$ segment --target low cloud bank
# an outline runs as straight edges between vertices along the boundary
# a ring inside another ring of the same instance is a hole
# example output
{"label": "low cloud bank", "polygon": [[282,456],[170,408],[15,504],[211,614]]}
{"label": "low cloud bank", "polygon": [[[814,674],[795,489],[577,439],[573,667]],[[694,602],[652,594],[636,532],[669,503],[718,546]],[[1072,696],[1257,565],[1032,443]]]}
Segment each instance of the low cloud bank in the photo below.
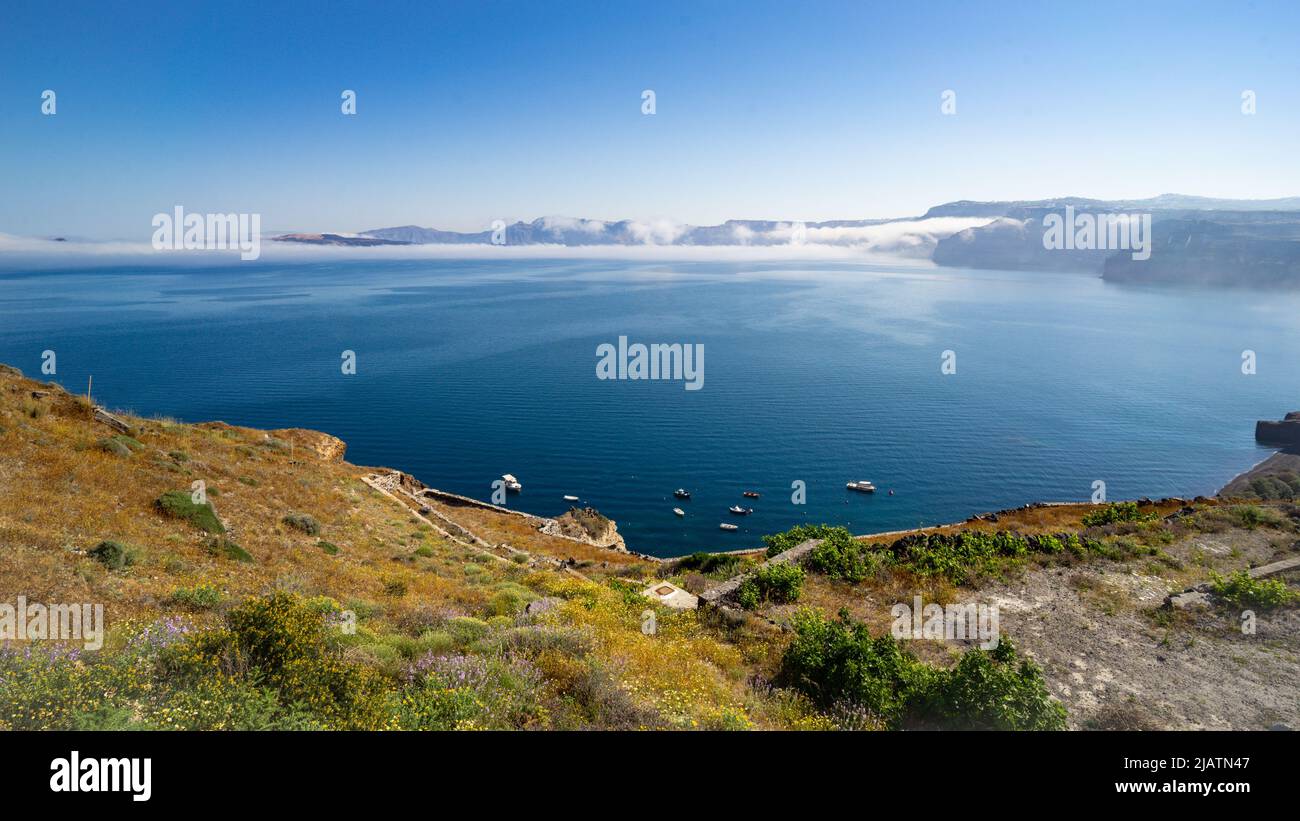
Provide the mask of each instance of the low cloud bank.
{"label": "low cloud bank", "polygon": [[[915,220],[902,220],[862,226],[806,227],[801,231],[796,223],[777,223],[766,232],[739,225],[729,245],[674,245],[689,227],[669,222],[637,224],[637,245],[570,245],[548,244],[506,245],[474,244],[436,244],[353,247],[280,242],[264,236],[258,261],[240,262],[238,251],[158,251],[147,242],[55,240],[0,234],[0,270],[129,265],[194,267],[347,260],[492,259],[604,259],[701,261],[822,260],[872,260],[878,258],[907,258],[926,261],[939,239],[992,221],[986,218],[944,217]],[[598,221],[547,218],[557,228],[598,232],[602,224]]]}

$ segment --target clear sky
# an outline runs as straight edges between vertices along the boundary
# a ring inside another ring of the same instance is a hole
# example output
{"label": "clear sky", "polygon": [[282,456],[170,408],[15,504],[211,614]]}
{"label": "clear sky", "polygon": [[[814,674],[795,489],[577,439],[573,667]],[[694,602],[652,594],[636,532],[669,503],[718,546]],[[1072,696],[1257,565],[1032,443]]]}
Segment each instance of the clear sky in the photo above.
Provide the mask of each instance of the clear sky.
{"label": "clear sky", "polygon": [[[33,2],[5,0],[0,17],[0,233],[146,239],[152,215],[180,204],[192,212],[260,212],[264,230],[358,230],[406,223],[478,231],[494,220],[556,215],[714,223],[728,218],[823,219],[910,215],[947,200],[1062,196],[1135,197],[1170,192],[1238,197],[1300,196],[1300,3],[969,2],[811,3],[711,2],[339,3]],[[344,88],[357,91],[357,116],[339,111]],[[57,114],[40,113],[45,88],[57,92]],[[941,114],[941,92],[956,91],[956,115]],[[656,91],[657,113],[641,114],[643,89]],[[1241,114],[1241,94],[1256,92],[1257,114]]]}

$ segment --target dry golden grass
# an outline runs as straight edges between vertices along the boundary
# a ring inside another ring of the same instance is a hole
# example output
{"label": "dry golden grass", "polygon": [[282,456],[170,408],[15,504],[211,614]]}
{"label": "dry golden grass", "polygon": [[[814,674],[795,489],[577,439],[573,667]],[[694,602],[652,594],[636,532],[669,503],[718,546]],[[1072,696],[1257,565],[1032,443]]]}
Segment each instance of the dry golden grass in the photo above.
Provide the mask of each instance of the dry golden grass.
{"label": "dry golden grass", "polygon": [[[368,471],[345,462],[323,460],[304,447],[282,447],[294,434],[215,425],[200,426],[123,416],[141,446],[126,457],[103,450],[99,443],[118,432],[92,419],[85,400],[0,369],[0,594],[10,599],[21,594],[34,601],[103,601],[110,620],[157,613],[178,588],[213,583],[232,600],[278,588],[345,601],[365,601],[396,618],[404,611],[433,604],[473,613],[490,598],[492,585],[525,572],[510,562],[484,562],[474,551],[442,537],[395,502],[359,481]],[[508,541],[522,549],[626,570],[638,558],[539,535],[513,516],[457,508],[446,512],[489,539]],[[186,522],[161,516],[153,504],[165,491],[189,491],[200,480],[230,539],[252,555],[251,563],[213,555],[206,546],[210,536]],[[102,540],[120,541],[134,548],[135,562],[123,571],[111,571],[84,554]],[[308,514],[320,523],[319,536],[308,535],[281,522],[289,514]],[[338,548],[333,556],[317,545],[322,539]]]}

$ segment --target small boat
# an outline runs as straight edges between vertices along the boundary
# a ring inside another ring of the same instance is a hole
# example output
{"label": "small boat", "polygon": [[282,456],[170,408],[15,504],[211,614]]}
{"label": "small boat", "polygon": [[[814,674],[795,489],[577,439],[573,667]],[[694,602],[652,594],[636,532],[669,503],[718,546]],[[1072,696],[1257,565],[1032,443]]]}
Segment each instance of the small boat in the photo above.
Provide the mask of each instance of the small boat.
{"label": "small boat", "polygon": [[733,524],[725,523],[721,523],[719,528],[725,531],[734,531],[738,530],[738,526]]}
{"label": "small boat", "polygon": [[753,508],[743,508],[737,505],[738,506],[731,506],[729,509],[730,512],[737,515],[748,515],[753,513]]}
{"label": "small boat", "polygon": [[851,481],[846,484],[846,489],[867,493],[873,493],[877,490],[872,482],[864,480],[855,482]]}
{"label": "small boat", "polygon": [[684,511],[679,508],[673,508],[674,514],[680,517],[684,517],[685,515]]}
{"label": "small boat", "polygon": [[575,502],[579,501],[579,497],[572,495],[564,495],[563,497],[564,501],[569,502]]}
{"label": "small boat", "polygon": [[501,479],[504,483],[507,490],[515,492],[518,492],[522,490],[522,484],[518,481],[516,477],[508,473],[502,475]]}
{"label": "small boat", "polygon": [[675,490],[673,494],[676,498],[681,499],[687,499],[691,498],[691,494],[684,489],[678,488],[680,489]]}
{"label": "small boat", "polygon": [[760,494],[755,491],[745,490],[742,495],[747,498],[759,498]]}

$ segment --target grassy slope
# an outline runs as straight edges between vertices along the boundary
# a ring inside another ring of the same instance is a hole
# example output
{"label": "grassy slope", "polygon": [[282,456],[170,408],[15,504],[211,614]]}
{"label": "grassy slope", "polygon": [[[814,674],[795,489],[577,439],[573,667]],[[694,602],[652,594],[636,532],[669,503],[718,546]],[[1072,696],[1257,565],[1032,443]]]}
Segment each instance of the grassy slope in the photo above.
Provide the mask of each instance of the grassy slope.
{"label": "grassy slope", "polygon": [[[788,635],[773,627],[789,619],[794,605],[773,605],[737,622],[711,614],[659,612],[659,634],[644,636],[639,619],[647,604],[617,588],[617,580],[668,577],[697,591],[737,570],[683,571],[537,534],[518,517],[431,502],[430,506],[493,544],[504,541],[536,555],[575,559],[586,580],[543,566],[495,560],[438,535],[401,501],[382,495],[359,480],[370,471],[344,462],[326,460],[255,430],[134,418],[127,456],[100,446],[116,432],[92,420],[85,404],[57,389],[0,368],[0,601],[104,602],[109,625],[173,614],[210,624],[244,598],[278,589],[331,598],[361,615],[361,631],[349,645],[348,656],[398,679],[402,668],[427,651],[479,653],[483,648],[449,627],[458,616],[487,620],[489,637],[556,627],[581,632],[591,649],[584,654],[542,652],[532,656],[544,679],[534,696],[549,705],[524,726],[827,727],[800,699],[748,683],[776,676]],[[998,600],[1005,611],[1002,628],[1044,666],[1053,693],[1069,707],[1073,726],[1256,726],[1270,719],[1294,721],[1295,685],[1287,685],[1292,711],[1230,692],[1245,680],[1300,681],[1295,631],[1266,626],[1257,641],[1230,629],[1232,613],[1214,612],[1171,620],[1159,614],[1164,594],[1205,580],[1212,569],[1228,571],[1294,553],[1297,527],[1284,504],[1267,507],[1266,523],[1246,522],[1235,507],[1204,502],[1196,515],[1181,522],[1113,525],[1088,531],[1124,553],[1120,560],[1029,560],[980,575],[967,587],[893,568],[855,586],[809,572],[799,604],[832,613],[846,607],[878,634],[889,630],[889,607],[920,593],[927,602]],[[253,557],[248,563],[211,553],[202,530],[158,513],[154,500],[203,479],[227,534]],[[1090,505],[1027,508],[931,531],[1008,529],[1024,533],[1078,531]],[[128,544],[136,561],[124,570],[110,570],[86,553],[104,538]],[[963,644],[913,642],[919,657],[949,665]],[[557,595],[565,601],[542,619],[521,617],[521,602],[542,595]],[[174,595],[207,584],[220,589],[220,602],[196,607]],[[320,525],[317,537],[281,523],[290,513],[311,515]],[[1197,706],[1227,701],[1244,705],[1206,723]],[[1100,656],[1106,664],[1083,675],[1077,665]],[[1177,510],[1178,502],[1148,508],[1161,517]],[[1174,680],[1185,694],[1162,693],[1162,680]],[[897,536],[874,536],[862,540],[881,545]],[[1075,642],[1076,636],[1099,637],[1100,645]],[[317,546],[322,539],[338,547],[334,555]],[[1106,655],[1109,645],[1126,645],[1123,653]]]}
{"label": "grassy slope", "polygon": [[[519,621],[518,607],[529,598],[558,593],[569,599],[545,619],[582,630],[594,648],[583,677],[598,667],[608,686],[636,706],[622,711],[632,723],[656,726],[745,726],[752,707],[761,726],[764,706],[749,704],[739,653],[701,628],[694,613],[678,616],[662,611],[658,636],[642,635],[639,616],[645,606],[599,583],[607,577],[653,577],[654,566],[638,558],[539,535],[515,517],[476,510],[441,508],[490,542],[505,541],[528,552],[575,560],[586,581],[568,573],[495,560],[438,535],[400,503],[359,481],[368,470],[340,461],[325,461],[302,447],[291,452],[262,431],[125,417],[138,444],[127,456],[108,452],[99,443],[117,432],[92,420],[84,400],[6,369],[0,373],[0,601],[103,602],[109,626],[175,614],[211,624],[240,600],[279,589],[310,597],[327,596],[359,613],[366,643],[350,648],[350,656],[394,674],[424,650],[418,639],[440,650],[467,651],[468,639],[449,646],[436,633],[459,616],[493,621],[490,629],[502,633]],[[161,515],[153,503],[166,491],[187,490],[201,478],[229,537],[253,557],[248,563],[212,554],[208,534],[186,522]],[[87,554],[101,539],[128,544],[135,561],[122,571],[110,570]],[[547,686],[564,704],[574,701],[563,688],[591,688],[576,670],[546,669]],[[197,610],[175,600],[175,593],[206,584],[220,588],[221,603]],[[290,513],[308,514],[319,522],[319,536],[310,536],[281,522]],[[552,718],[551,726],[582,725],[582,715]],[[317,545],[323,539],[339,548],[333,556]],[[598,727],[619,717],[587,716]],[[393,657],[394,646],[408,657]]]}

